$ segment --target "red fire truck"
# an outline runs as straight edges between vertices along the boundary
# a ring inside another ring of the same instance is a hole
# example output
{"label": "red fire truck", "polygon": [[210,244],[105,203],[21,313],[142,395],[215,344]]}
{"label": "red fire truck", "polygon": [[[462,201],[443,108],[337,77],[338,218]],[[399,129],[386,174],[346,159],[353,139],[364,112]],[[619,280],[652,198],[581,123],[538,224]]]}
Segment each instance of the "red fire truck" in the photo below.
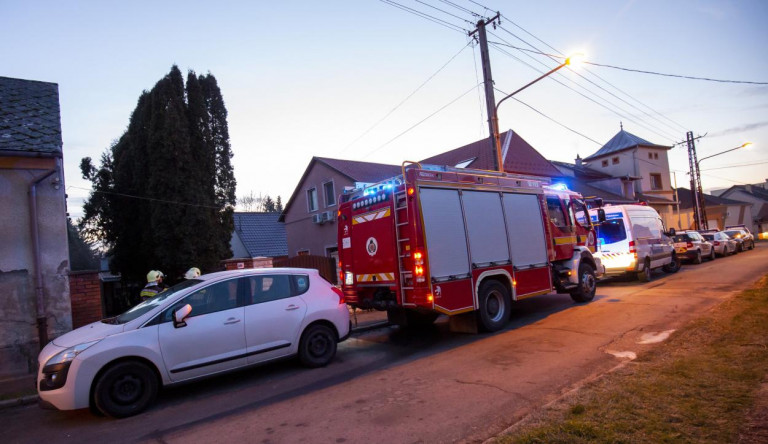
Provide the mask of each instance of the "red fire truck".
{"label": "red fire truck", "polygon": [[403,175],[343,194],[338,214],[340,277],[347,302],[356,307],[387,310],[390,321],[400,324],[433,322],[440,313],[449,315],[452,329],[462,331],[498,331],[509,320],[512,301],[552,292],[567,293],[577,302],[590,301],[595,295],[596,277],[605,272],[600,260],[592,255],[595,248],[595,234],[584,202],[578,193],[546,185],[536,179],[500,172],[429,166],[405,161]]}

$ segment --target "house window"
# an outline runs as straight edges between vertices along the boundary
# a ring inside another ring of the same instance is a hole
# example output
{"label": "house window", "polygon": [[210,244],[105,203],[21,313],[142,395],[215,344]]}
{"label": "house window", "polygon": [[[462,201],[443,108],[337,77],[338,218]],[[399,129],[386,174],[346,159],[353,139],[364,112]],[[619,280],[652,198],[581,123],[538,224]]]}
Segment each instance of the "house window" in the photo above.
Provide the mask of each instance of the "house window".
{"label": "house window", "polygon": [[650,174],[651,189],[654,190],[661,190],[663,187],[662,183],[661,174],[654,173]]}
{"label": "house window", "polygon": [[602,163],[602,167],[607,167],[609,164],[608,160],[603,160]]}
{"label": "house window", "polygon": [[658,153],[653,153],[654,159],[658,159]]}
{"label": "house window", "polygon": [[619,164],[619,157],[617,156],[618,157],[613,157],[612,160],[612,164]]}
{"label": "house window", "polygon": [[648,156],[649,159],[653,159],[653,153],[650,153],[649,151]]}
{"label": "house window", "polygon": [[331,181],[323,183],[323,188],[326,207],[328,207],[336,205],[334,185],[335,184]]}
{"label": "house window", "polygon": [[318,207],[317,198],[317,192],[316,188],[312,188],[308,190],[307,191],[307,199],[308,211],[311,212],[317,211]]}

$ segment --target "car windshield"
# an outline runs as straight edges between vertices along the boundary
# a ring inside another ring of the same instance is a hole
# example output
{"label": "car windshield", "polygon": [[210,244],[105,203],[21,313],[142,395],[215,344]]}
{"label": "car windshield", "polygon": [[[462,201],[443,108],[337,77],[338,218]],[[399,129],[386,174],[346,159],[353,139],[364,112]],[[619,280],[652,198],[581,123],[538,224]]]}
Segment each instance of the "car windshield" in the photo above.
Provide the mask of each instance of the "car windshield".
{"label": "car windshield", "polygon": [[605,221],[596,226],[598,241],[601,244],[610,244],[622,241],[627,238],[626,231],[622,219],[614,219]]}
{"label": "car windshield", "polygon": [[195,279],[190,279],[181,282],[167,289],[155,296],[142,302],[139,304],[131,308],[122,314],[112,318],[105,319],[101,322],[112,324],[123,324],[131,321],[154,309],[171,296],[177,292],[202,282],[201,280]]}

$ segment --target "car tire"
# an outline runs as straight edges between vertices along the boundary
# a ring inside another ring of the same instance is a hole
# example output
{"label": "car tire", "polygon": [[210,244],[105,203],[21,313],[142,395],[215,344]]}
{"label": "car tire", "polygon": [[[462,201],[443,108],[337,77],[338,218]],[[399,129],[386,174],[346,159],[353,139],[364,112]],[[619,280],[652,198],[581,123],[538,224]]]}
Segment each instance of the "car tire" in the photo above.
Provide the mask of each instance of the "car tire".
{"label": "car tire", "polygon": [[299,359],[303,365],[312,368],[322,367],[327,365],[334,358],[337,348],[337,340],[336,335],[333,329],[323,324],[312,324],[305,330],[300,339],[298,355]]}
{"label": "car tire", "polygon": [[749,249],[749,250],[753,250],[755,247],[754,241],[752,242],[751,243]]}
{"label": "car tire", "polygon": [[716,258],[716,253],[714,248],[715,247],[711,248],[711,253],[710,251],[709,259],[710,261],[714,261]]}
{"label": "car tire", "polygon": [[703,260],[701,250],[697,250],[696,253],[696,255],[693,261],[694,264],[701,264]]}
{"label": "car tire", "polygon": [[579,282],[577,289],[570,293],[572,299],[576,302],[588,302],[594,299],[596,291],[596,280],[594,268],[589,264],[581,261],[578,272]]}
{"label": "car tire", "polygon": [[159,389],[159,383],[157,375],[149,366],[137,361],[122,361],[108,367],[99,375],[93,389],[93,403],[97,409],[105,415],[115,418],[123,418],[135,415],[141,412],[155,400]]}
{"label": "car tire", "polygon": [[498,281],[494,280],[485,280],[480,287],[479,295],[479,308],[478,315],[480,327],[485,331],[492,332],[497,331],[504,327],[508,321],[511,313],[511,299],[508,291],[506,287]]}
{"label": "car tire", "polygon": [[644,282],[649,282],[652,278],[652,271],[650,267],[651,263],[649,258],[646,258],[644,262],[643,270],[637,273],[637,277],[639,281]]}
{"label": "car tire", "polygon": [[670,274],[675,273],[679,271],[681,267],[681,261],[675,252],[673,252],[671,258],[672,259],[670,263],[663,266],[662,268],[665,272]]}

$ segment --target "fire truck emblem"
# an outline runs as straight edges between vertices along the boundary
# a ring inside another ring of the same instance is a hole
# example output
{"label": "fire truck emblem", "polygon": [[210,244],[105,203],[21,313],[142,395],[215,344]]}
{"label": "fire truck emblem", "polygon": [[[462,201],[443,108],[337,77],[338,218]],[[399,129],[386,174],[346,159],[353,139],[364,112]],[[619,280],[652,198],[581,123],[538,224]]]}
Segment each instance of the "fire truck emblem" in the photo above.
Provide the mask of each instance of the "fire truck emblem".
{"label": "fire truck emblem", "polygon": [[435,298],[440,298],[441,296],[441,288],[440,286],[436,286],[434,291],[435,295]]}
{"label": "fire truck emblem", "polygon": [[373,237],[371,237],[367,240],[366,245],[366,249],[368,253],[370,256],[374,256],[377,252],[378,248],[378,244],[377,240]]}
{"label": "fire truck emblem", "polygon": [[344,227],[344,236],[348,236],[349,234],[349,226],[345,224]]}

